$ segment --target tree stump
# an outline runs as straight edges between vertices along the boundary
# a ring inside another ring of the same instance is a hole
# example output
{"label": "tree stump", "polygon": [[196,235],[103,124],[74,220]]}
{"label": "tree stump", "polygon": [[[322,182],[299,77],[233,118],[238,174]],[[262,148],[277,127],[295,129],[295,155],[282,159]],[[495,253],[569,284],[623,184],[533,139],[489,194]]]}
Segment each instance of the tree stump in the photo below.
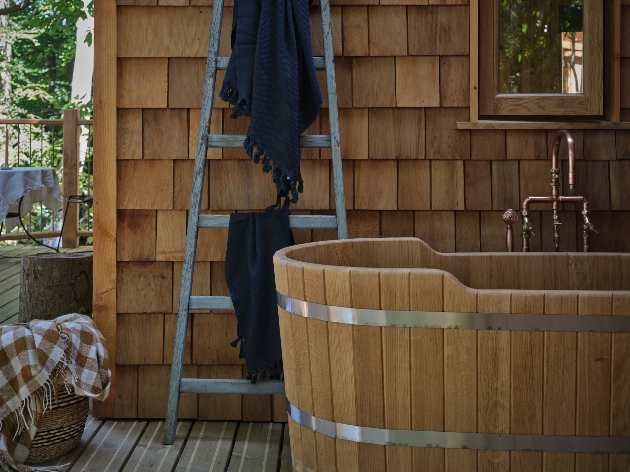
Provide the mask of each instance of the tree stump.
{"label": "tree stump", "polygon": [[27,322],[33,319],[53,319],[64,314],[73,313],[92,314],[92,299],[93,259],[92,254],[78,253],[47,253],[22,257],[21,264],[19,311],[18,322]]}

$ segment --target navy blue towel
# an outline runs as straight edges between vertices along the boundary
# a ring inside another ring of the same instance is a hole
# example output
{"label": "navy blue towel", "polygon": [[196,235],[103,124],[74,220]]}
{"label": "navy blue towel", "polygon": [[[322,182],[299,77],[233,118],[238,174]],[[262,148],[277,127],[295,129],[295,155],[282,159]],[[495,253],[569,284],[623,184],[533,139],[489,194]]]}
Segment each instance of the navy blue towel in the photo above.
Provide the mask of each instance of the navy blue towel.
{"label": "navy blue towel", "polygon": [[262,379],[266,378],[266,367],[271,368],[271,379],[278,379],[282,369],[282,359],[273,260],[275,252],[290,245],[292,241],[288,209],[255,213],[234,213],[230,217],[225,265],[225,277],[237,318],[237,329],[238,339],[231,344],[235,347],[239,340],[241,344],[240,357],[245,359],[250,378],[255,382],[259,371]]}
{"label": "navy blue towel", "polygon": [[303,192],[303,182],[300,170],[300,158],[299,137],[314,121],[323,102],[312,55],[309,16],[309,0],[235,0],[232,33],[232,51],[220,95],[222,99],[233,104],[232,118],[242,115],[251,116],[249,130],[244,143],[247,154],[257,163],[263,158],[263,171],[271,173],[277,189],[278,205],[282,196],[294,203],[298,201],[298,191]]}

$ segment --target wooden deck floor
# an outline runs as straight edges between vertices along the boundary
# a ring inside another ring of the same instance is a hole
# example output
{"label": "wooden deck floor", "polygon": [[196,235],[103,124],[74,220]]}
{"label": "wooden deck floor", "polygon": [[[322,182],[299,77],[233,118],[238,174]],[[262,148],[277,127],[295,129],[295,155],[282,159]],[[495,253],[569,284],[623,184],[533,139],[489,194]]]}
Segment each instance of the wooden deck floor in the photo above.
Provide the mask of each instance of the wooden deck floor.
{"label": "wooden deck floor", "polygon": [[[65,465],[64,471],[83,472],[202,472],[283,472],[292,470],[287,425],[282,423],[250,422],[182,421],[178,423],[177,440],[172,446],[163,446],[164,420],[106,420],[89,417],[79,446],[69,454],[51,465]],[[0,325],[16,323],[18,314],[20,274],[20,258],[24,255],[50,251],[49,249],[29,245],[25,246],[0,246]],[[91,247],[80,247],[69,252],[91,251]]]}
{"label": "wooden deck floor", "polygon": [[[272,472],[292,470],[287,425],[282,423],[246,422],[182,421],[178,423],[177,441],[171,446],[163,446],[164,420],[104,420],[89,417],[80,445],[76,449],[62,459],[55,461],[55,465],[67,465],[64,471],[89,472],[146,472],[151,471],[162,472]],[[29,245],[25,246],[0,246],[0,325],[16,323],[18,314],[20,274],[20,258],[24,255],[50,251],[49,249]],[[91,247],[80,247],[69,252],[91,251]]]}
{"label": "wooden deck floor", "polygon": [[[0,325],[16,323],[18,314],[19,304],[20,266],[21,257],[25,255],[46,252],[52,252],[50,249],[32,245],[21,245],[19,246],[0,246]],[[62,249],[63,252],[77,252],[92,251],[92,246],[83,246],[78,248],[68,250]]]}
{"label": "wooden deck floor", "polygon": [[163,446],[164,420],[105,420],[89,418],[80,445],[68,455],[50,465],[65,465],[64,471],[81,472],[223,472],[287,472],[292,470],[287,425],[280,423],[254,422],[182,421],[178,423],[176,441],[172,446]]}

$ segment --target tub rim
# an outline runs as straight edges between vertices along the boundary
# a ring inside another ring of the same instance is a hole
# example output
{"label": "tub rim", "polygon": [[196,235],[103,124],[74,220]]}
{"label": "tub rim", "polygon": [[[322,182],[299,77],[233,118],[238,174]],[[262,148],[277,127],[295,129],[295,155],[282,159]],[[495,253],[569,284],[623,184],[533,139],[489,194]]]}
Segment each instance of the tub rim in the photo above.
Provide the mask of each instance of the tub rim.
{"label": "tub rim", "polygon": [[553,258],[560,258],[565,256],[590,257],[594,254],[605,254],[612,257],[622,255],[630,257],[630,253],[594,253],[572,252],[558,253],[536,252],[520,253],[496,252],[444,253],[436,251],[420,238],[411,237],[394,238],[359,238],[340,240],[331,240],[306,243],[286,247],[276,252],[273,257],[274,263],[286,265],[298,265],[309,268],[318,269],[326,269],[342,271],[360,270],[367,273],[386,273],[407,272],[415,274],[421,274],[439,273],[448,278],[462,290],[467,292],[471,295],[480,293],[485,294],[492,294],[543,295],[547,293],[561,293],[569,295],[588,294],[604,294],[630,296],[630,290],[600,290],[558,289],[554,290],[548,289],[519,289],[515,288],[503,289],[480,289],[469,287],[462,282],[452,273],[444,269],[422,268],[391,268],[385,267],[379,268],[356,265],[337,265],[314,263],[302,261],[290,257],[291,252],[306,248],[328,245],[340,244],[347,244],[353,242],[363,242],[402,241],[419,242],[434,254],[448,257],[456,254],[463,257],[470,256],[477,257],[481,254],[487,254],[491,256],[514,257],[534,257],[542,255]]}

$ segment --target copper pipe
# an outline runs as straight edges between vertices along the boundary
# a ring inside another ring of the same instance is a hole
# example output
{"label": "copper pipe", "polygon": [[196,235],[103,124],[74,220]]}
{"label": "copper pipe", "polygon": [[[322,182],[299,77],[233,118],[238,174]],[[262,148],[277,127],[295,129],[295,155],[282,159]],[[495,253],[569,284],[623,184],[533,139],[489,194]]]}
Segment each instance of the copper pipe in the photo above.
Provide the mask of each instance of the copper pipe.
{"label": "copper pipe", "polygon": [[[566,130],[560,130],[555,134],[552,148],[551,179],[552,194],[551,197],[530,197],[523,202],[523,210],[527,212],[529,203],[537,202],[552,203],[553,215],[554,239],[554,248],[557,253],[560,249],[560,242],[559,228],[562,223],[559,222],[559,203],[570,200],[563,200],[563,197],[559,195],[560,179],[559,174],[560,170],[558,158],[559,152],[559,147],[563,136],[567,139],[569,162],[569,186],[573,189],[575,169],[575,158],[574,143],[570,133]],[[531,226],[524,227],[523,238],[531,233]],[[583,200],[576,200],[581,202]]]}
{"label": "copper pipe", "polygon": [[514,252],[514,240],[512,224],[507,226],[506,241],[506,247],[508,252]]}
{"label": "copper pipe", "polygon": [[[583,252],[589,252],[590,248],[590,232],[598,233],[593,226],[588,217],[590,213],[589,207],[589,203],[585,197],[581,196],[561,196],[555,197],[551,196],[541,197],[534,196],[528,197],[523,201],[522,209],[523,219],[522,252],[529,252],[530,248],[529,243],[530,234],[534,235],[530,224],[529,226],[529,205],[532,203],[553,203],[554,207],[558,203],[582,203],[583,207],[582,215],[584,219],[583,232]],[[559,251],[559,238],[557,239],[558,247],[557,251]]]}
{"label": "copper pipe", "polygon": [[584,196],[561,196],[559,197],[558,198],[558,202],[563,203],[584,203],[588,208],[588,203]]}
{"label": "copper pipe", "polygon": [[527,197],[523,202],[522,208],[524,212],[529,212],[529,205],[532,203],[552,203],[556,202],[561,203],[584,203],[584,209],[588,212],[588,201],[582,196],[559,196],[556,198],[549,196],[543,197],[533,196],[531,197]]}
{"label": "copper pipe", "polygon": [[[570,189],[574,189],[575,177],[575,154],[574,143],[570,133],[566,130],[560,130],[555,133],[552,148],[551,179],[552,195],[543,197],[533,196],[528,197],[523,201],[522,208],[523,223],[522,240],[522,252],[529,252],[529,237],[534,236],[533,228],[529,222],[529,206],[533,203],[552,203],[553,214],[554,242],[555,251],[559,253],[560,245],[560,236],[559,229],[560,225],[558,212],[560,203],[583,203],[583,209],[582,214],[584,219],[583,230],[583,234],[584,252],[588,252],[590,248],[590,233],[594,232],[598,234],[588,217],[589,211],[589,205],[587,200],[581,196],[565,196],[559,195],[560,180],[559,175],[560,170],[558,161],[559,149],[563,136],[566,138],[568,148],[569,170],[568,180]],[[508,225],[508,234],[510,230],[508,221],[505,221],[505,215],[504,220]]]}
{"label": "copper pipe", "polygon": [[558,161],[559,147],[563,136],[566,138],[568,147],[569,169],[568,183],[570,189],[574,189],[575,177],[575,152],[574,143],[571,134],[566,130],[560,130],[555,133],[552,150],[552,169],[559,169]]}
{"label": "copper pipe", "polygon": [[524,211],[528,211],[530,202],[531,203],[552,203],[555,199],[551,196],[540,197],[534,196],[530,196],[525,199],[522,206]]}

